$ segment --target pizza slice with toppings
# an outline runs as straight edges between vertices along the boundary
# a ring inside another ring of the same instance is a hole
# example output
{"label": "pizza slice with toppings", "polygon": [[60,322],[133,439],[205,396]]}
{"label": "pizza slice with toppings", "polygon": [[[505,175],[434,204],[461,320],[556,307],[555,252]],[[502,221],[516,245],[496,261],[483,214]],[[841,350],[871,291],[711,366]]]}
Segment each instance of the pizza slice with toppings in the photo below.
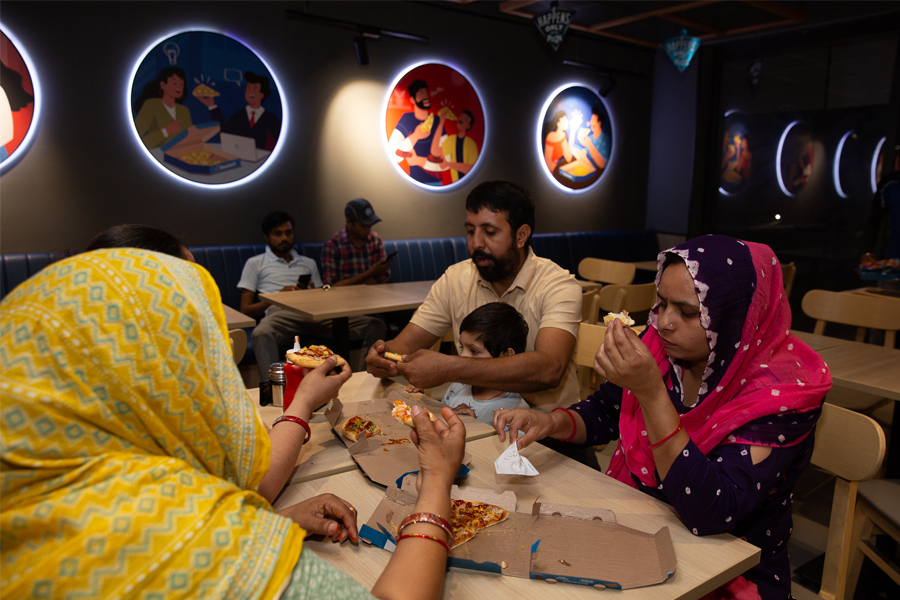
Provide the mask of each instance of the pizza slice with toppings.
{"label": "pizza slice with toppings", "polygon": [[372,436],[381,434],[380,429],[371,421],[365,420],[358,416],[354,416],[349,419],[343,424],[342,429],[343,435],[352,441],[356,441],[361,437],[367,438]]}
{"label": "pizza slice with toppings", "polygon": [[[392,410],[392,416],[411,428],[415,429],[415,427],[411,412],[411,407],[404,400],[393,400],[394,407]],[[427,411],[425,411],[428,415],[431,421],[434,422],[435,418],[433,414]]]}
{"label": "pizza slice with toppings", "polygon": [[458,499],[452,499],[451,504],[451,516],[450,521],[454,534],[454,540],[453,549],[473,538],[480,531],[503,521],[509,517],[509,511],[497,506],[481,502]]}
{"label": "pizza slice with toppings", "polygon": [[305,347],[301,347],[299,341],[299,336],[295,336],[294,348],[286,353],[286,360],[295,365],[306,368],[315,368],[319,366],[328,358],[332,356],[337,356],[337,360],[336,367],[347,363],[343,358],[337,355],[324,345],[312,345]]}

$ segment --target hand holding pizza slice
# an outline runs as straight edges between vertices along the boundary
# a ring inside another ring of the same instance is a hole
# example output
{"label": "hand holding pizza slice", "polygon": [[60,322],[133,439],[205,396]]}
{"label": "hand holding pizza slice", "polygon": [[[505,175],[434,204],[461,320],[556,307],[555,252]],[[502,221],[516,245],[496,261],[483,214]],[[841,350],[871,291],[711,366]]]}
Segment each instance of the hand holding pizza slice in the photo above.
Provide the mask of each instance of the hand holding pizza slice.
{"label": "hand holding pizza slice", "polygon": [[321,365],[325,360],[331,356],[336,356],[337,360],[336,366],[341,366],[346,364],[345,360],[323,345],[311,345],[307,347],[300,347],[299,336],[295,336],[295,340],[294,347],[286,353],[286,360],[291,363],[298,366],[312,369]]}

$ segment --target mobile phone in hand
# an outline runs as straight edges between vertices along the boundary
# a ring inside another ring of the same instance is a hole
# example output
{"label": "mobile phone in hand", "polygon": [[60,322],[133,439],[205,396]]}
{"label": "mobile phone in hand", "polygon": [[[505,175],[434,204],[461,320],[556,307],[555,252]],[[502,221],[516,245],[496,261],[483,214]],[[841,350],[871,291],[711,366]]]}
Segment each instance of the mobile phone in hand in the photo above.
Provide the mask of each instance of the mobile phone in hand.
{"label": "mobile phone in hand", "polygon": [[398,253],[398,251],[394,251],[392,252],[386,256],[385,261],[387,262],[391,261],[395,258]]}
{"label": "mobile phone in hand", "polygon": [[311,274],[303,274],[298,277],[297,286],[302,289],[307,289],[311,278]]}

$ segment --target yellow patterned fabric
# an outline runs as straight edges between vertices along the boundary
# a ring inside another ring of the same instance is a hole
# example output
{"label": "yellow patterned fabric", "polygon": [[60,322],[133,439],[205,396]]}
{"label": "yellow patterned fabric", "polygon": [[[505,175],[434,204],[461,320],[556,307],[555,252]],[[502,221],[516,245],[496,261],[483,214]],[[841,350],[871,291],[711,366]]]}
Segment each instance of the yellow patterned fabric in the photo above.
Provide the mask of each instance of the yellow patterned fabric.
{"label": "yellow patterned fabric", "polygon": [[232,358],[218,289],[209,274],[197,265],[156,253],[130,249],[92,251],[51,265],[13,291],[0,303],[0,452],[0,595],[4,598],[132,598],[168,600],[180,598],[272,598],[290,576],[300,552],[304,531],[291,521],[274,513],[266,500],[254,492],[269,466],[270,440],[254,409]]}

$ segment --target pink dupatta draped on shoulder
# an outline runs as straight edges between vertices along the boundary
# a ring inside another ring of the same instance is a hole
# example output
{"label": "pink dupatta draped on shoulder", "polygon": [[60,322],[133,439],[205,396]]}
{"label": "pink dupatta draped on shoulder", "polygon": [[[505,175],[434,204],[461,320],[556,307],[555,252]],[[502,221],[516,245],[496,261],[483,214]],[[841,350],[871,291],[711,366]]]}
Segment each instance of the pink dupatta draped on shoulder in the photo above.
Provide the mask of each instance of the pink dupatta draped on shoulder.
{"label": "pink dupatta draped on shoulder", "polygon": [[[705,455],[722,443],[738,443],[774,447],[786,447],[799,443],[810,434],[819,415],[824,396],[831,387],[830,372],[820,356],[790,333],[791,312],[783,287],[780,265],[770,247],[723,236],[711,235],[694,239],[660,254],[658,261],[661,268],[667,254],[674,253],[683,258],[693,279],[701,303],[700,318],[706,331],[711,351],[696,405],[685,407],[681,395],[681,367],[667,355],[659,337],[656,306],[652,309],[649,325],[641,338],[655,358],[686,432]],[[629,390],[623,390],[619,444],[607,474],[635,487],[634,476],[646,485],[656,487],[655,467],[639,402]]]}

